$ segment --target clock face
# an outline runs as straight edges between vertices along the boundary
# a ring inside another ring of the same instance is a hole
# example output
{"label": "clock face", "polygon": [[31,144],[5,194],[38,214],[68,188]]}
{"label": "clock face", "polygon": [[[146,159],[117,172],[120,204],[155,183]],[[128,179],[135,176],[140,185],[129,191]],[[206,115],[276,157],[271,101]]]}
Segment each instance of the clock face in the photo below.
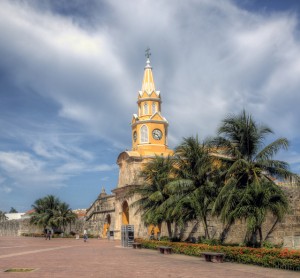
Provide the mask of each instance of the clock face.
{"label": "clock face", "polygon": [[137,133],[138,132],[134,131],[133,136],[133,140],[136,141],[137,139]]}
{"label": "clock face", "polygon": [[152,131],[152,135],[155,140],[160,140],[162,137],[162,131],[159,129],[155,129]]}

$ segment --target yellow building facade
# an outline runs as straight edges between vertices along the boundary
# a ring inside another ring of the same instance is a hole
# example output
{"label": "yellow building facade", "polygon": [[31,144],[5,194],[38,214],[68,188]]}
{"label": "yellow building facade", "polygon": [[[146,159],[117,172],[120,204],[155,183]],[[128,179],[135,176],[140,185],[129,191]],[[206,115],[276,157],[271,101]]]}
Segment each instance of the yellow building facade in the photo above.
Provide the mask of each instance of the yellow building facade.
{"label": "yellow building facade", "polygon": [[[135,235],[139,237],[146,237],[152,231],[141,222],[140,214],[136,213],[136,209],[132,208],[131,204],[137,200],[137,196],[129,197],[125,196],[130,187],[142,185],[144,182],[140,176],[140,172],[147,163],[157,155],[165,157],[169,155],[173,155],[173,151],[169,149],[167,144],[168,132],[168,121],[161,114],[162,103],[160,91],[156,90],[152,69],[150,62],[149,55],[147,55],[146,64],[144,68],[144,72],[141,89],[138,93],[137,100],[137,113],[133,115],[131,123],[132,150],[123,152],[118,157],[117,162],[119,169],[119,176],[117,188],[113,190],[115,197],[115,216],[114,229],[116,233],[116,238],[119,238],[120,230],[122,225],[134,225],[135,229]],[[155,227],[155,234],[161,232]]]}
{"label": "yellow building facade", "polygon": [[132,131],[132,151],[138,152],[142,156],[148,156],[159,155],[165,156],[173,154],[172,150],[168,149],[167,143],[168,127],[168,121],[162,116],[161,111],[162,102],[160,92],[156,90],[151,66],[149,57],[148,56],[144,70],[144,75],[142,83],[142,87],[138,94],[137,105],[138,103],[138,113],[133,115],[131,123]]}

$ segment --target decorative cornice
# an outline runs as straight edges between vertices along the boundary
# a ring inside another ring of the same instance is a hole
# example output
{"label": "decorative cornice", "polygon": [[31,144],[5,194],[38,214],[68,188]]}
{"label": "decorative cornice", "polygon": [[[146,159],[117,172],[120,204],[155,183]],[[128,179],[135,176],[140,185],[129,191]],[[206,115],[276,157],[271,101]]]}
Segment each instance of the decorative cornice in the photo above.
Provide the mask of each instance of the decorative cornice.
{"label": "decorative cornice", "polygon": [[146,90],[142,91],[143,90],[139,91],[138,92],[141,97],[145,91],[148,95],[150,95],[154,92],[155,93],[159,96],[160,96],[160,91],[152,90],[153,91],[149,90]]}
{"label": "decorative cornice", "polygon": [[150,97],[148,98],[142,98],[138,99],[137,103],[139,104],[140,103],[144,101],[156,101],[160,103],[162,103],[162,102],[161,98],[156,98]]}
{"label": "decorative cornice", "polygon": [[165,125],[166,126],[170,125],[169,124],[167,120],[160,120],[162,121],[154,120],[141,120],[139,121],[138,121],[132,124],[131,126],[134,127],[137,125],[142,125],[148,123],[161,123]]}

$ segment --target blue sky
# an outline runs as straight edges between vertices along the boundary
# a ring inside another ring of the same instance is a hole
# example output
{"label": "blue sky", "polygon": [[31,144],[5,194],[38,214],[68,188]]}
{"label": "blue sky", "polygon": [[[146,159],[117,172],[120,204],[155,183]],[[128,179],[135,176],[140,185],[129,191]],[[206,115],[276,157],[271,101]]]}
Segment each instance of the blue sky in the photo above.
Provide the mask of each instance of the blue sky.
{"label": "blue sky", "polygon": [[132,114],[137,112],[137,94],[141,87],[145,60],[144,51],[149,45],[152,53],[151,60],[156,86],[161,92],[163,100],[162,112],[169,122],[169,144],[172,149],[185,137],[198,134],[201,139],[214,135],[221,120],[230,113],[238,113],[244,108],[253,115],[256,120],[271,127],[275,134],[269,140],[284,136],[290,140],[291,145],[288,151],[280,153],[277,158],[288,161],[293,172],[300,173],[300,62],[299,1],[246,0],[242,1],[210,0],[169,1],[65,0],[1,0],[0,8],[0,210],[8,211],[12,206],[21,212],[28,210],[36,199],[52,193],[75,208],[87,208],[93,202],[104,186],[108,192],[116,187],[118,176],[117,157],[120,152],[131,147],[131,132],[130,123]]}

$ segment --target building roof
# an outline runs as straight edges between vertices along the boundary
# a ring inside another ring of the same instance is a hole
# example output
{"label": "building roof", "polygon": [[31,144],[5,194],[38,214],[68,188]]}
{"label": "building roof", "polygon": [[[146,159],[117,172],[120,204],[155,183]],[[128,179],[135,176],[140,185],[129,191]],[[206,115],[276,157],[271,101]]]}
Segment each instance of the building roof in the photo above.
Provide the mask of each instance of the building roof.
{"label": "building roof", "polygon": [[142,88],[140,92],[139,90],[140,97],[145,91],[149,96],[153,93],[151,92],[156,92],[157,96],[159,96],[159,91],[156,91],[155,86],[152,70],[152,68],[150,64],[150,60],[148,56],[146,63],[146,65],[144,69],[144,75],[142,83]]}

